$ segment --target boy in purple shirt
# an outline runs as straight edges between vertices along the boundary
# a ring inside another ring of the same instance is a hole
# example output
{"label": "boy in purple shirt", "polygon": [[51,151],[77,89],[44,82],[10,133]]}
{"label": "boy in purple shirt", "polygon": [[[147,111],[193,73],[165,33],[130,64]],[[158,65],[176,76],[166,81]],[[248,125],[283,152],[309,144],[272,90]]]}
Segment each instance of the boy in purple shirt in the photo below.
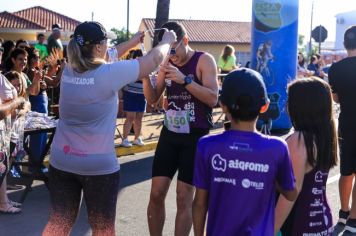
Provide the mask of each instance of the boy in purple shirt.
{"label": "boy in purple shirt", "polygon": [[193,205],[193,222],[195,235],[200,236],[204,235],[204,229],[207,212],[208,216],[206,235],[260,235],[266,236],[274,234],[275,193],[276,189],[290,201],[295,200],[297,196],[293,171],[286,143],[280,138],[262,135],[255,128],[259,113],[263,113],[268,109],[269,101],[267,97],[266,89],[260,74],[250,69],[237,69],[227,75],[223,83],[220,99],[220,106],[231,122],[231,129],[218,135],[206,136],[200,139],[196,153],[194,179],[193,184],[197,187]]}

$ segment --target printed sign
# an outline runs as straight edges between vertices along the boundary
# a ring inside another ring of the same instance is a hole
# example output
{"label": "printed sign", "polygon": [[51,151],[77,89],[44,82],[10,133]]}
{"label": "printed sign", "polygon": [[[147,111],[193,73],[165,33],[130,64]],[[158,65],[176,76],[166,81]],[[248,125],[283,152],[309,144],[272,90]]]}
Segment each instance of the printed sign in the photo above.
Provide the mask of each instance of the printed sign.
{"label": "printed sign", "polygon": [[286,88],[288,82],[294,79],[296,75],[297,55],[298,25],[298,0],[253,0],[252,39],[251,64],[251,68],[261,73],[264,79],[269,97],[273,99],[270,109],[272,110],[263,117],[263,122],[269,119],[272,120],[272,129],[287,129],[291,128],[291,123],[285,109],[287,99]]}

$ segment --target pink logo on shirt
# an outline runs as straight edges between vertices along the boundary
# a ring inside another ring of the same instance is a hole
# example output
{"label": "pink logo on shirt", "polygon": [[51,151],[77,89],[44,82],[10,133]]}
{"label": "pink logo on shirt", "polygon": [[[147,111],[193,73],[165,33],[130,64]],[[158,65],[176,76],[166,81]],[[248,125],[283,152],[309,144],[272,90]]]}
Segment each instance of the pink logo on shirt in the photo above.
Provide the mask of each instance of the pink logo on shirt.
{"label": "pink logo on shirt", "polygon": [[65,145],[63,148],[63,152],[66,154],[68,154],[70,151],[70,146],[69,145]]}
{"label": "pink logo on shirt", "polygon": [[65,154],[69,154],[81,157],[86,157],[87,155],[87,154],[80,150],[75,150],[77,149],[72,148],[68,145],[64,145],[66,146],[63,146],[63,151]]}

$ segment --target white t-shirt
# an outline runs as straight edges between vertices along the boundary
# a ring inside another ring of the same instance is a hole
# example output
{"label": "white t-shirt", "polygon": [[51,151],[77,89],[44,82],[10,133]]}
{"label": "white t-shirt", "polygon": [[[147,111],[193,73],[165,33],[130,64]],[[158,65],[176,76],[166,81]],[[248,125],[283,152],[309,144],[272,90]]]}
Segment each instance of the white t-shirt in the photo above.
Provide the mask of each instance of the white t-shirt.
{"label": "white t-shirt", "polygon": [[[0,150],[4,151],[6,150],[8,157],[9,155],[10,143],[11,133],[12,135],[11,128],[11,115],[8,115],[5,119],[1,120],[0,121]],[[9,82],[5,76],[0,73],[0,103],[5,103],[16,98],[17,96],[17,92],[15,87]]]}
{"label": "white t-shirt", "polygon": [[104,64],[96,69],[82,73],[77,73],[67,66],[64,70],[61,80],[59,108],[60,117],[51,150],[50,164],[54,167],[61,170],[82,175],[101,175],[113,173],[120,169],[116,156],[114,145],[114,139],[117,113],[118,109],[118,91],[127,84],[137,80],[139,73],[139,64],[137,60],[130,60],[128,61],[121,61],[110,64]]}
{"label": "white t-shirt", "polygon": [[9,82],[5,76],[0,73],[0,99],[4,102],[11,100],[17,97],[17,92],[15,87]]}

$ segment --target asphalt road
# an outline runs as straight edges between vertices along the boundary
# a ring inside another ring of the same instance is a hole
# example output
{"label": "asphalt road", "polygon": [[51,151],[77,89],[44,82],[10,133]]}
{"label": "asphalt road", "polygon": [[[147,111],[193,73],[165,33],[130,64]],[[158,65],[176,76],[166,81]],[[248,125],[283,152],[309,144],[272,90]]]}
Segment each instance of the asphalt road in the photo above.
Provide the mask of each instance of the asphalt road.
{"label": "asphalt road", "polygon": [[[150,178],[152,159],[152,152],[149,153],[122,157],[120,158],[121,166],[121,190],[118,199],[117,214],[116,223],[117,235],[132,236],[141,236],[148,235],[148,228],[146,218],[146,210],[149,196],[150,186]],[[12,236],[36,236],[40,235],[48,218],[49,198],[49,194],[46,188],[43,184],[38,182],[25,200],[22,213],[17,215],[0,215],[0,235]],[[329,202],[333,210],[334,222],[337,218],[337,214],[339,206],[338,187],[338,168],[334,168],[330,173],[327,187],[327,191]],[[166,202],[166,213],[167,217],[163,235],[173,235],[174,229],[174,219],[176,210],[175,203],[175,189],[176,181],[173,181]],[[71,235],[79,236],[84,235],[91,235],[90,227],[87,222],[87,218],[85,204],[83,204],[76,223]],[[20,197],[20,192],[12,192],[10,195],[11,199],[16,200]]]}

